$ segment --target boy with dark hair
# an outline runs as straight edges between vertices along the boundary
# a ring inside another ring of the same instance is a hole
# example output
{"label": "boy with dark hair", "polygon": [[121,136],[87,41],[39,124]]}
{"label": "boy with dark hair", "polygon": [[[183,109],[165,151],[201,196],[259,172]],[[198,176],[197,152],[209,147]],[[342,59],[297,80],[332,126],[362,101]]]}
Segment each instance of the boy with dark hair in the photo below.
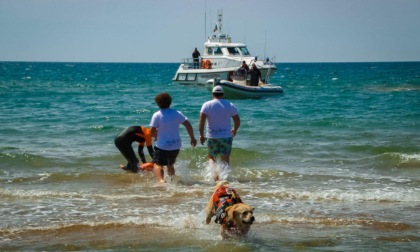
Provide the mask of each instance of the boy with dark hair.
{"label": "boy with dark hair", "polygon": [[155,96],[155,101],[160,110],[154,113],[150,123],[152,135],[156,139],[154,158],[153,157],[154,167],[154,171],[157,181],[161,183],[165,183],[164,176],[164,171],[163,167],[166,166],[168,174],[171,178],[175,175],[175,170],[174,165],[180,149],[182,145],[179,129],[180,124],[184,125],[190,137],[191,146],[195,148],[197,141],[194,136],[193,128],[187,118],[180,112],[171,108],[170,107],[172,100],[171,96],[167,93],[161,93]]}

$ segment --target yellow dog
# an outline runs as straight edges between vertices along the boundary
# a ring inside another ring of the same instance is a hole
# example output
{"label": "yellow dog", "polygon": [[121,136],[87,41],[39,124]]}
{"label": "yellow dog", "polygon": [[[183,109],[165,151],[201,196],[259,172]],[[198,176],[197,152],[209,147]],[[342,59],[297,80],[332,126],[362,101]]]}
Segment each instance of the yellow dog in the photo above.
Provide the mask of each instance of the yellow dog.
{"label": "yellow dog", "polygon": [[206,223],[210,224],[212,216],[216,216],[215,222],[221,225],[220,230],[222,238],[224,239],[243,236],[249,232],[251,226],[255,220],[253,215],[254,207],[248,205],[243,203],[239,196],[233,188],[228,187],[228,182],[222,181],[216,185],[213,193],[209,200],[206,210]]}

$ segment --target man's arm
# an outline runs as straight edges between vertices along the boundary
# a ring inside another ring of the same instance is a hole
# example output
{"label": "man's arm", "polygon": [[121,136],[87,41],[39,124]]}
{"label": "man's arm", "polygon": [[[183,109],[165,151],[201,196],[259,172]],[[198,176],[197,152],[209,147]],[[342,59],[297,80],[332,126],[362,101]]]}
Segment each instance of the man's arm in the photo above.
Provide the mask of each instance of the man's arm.
{"label": "man's arm", "polygon": [[204,126],[206,121],[207,115],[203,113],[200,113],[199,122],[199,129],[200,139],[200,143],[203,145],[205,141],[204,132]]}
{"label": "man's arm", "polygon": [[236,135],[236,133],[238,129],[240,126],[240,118],[238,114],[233,116],[232,117],[234,124],[234,126],[232,130],[232,137],[235,137]]}
{"label": "man's arm", "polygon": [[151,127],[151,133],[152,137],[156,142],[157,138],[157,128],[155,127]]}
{"label": "man's arm", "polygon": [[197,140],[195,138],[192,126],[188,120],[186,120],[182,123],[185,127],[186,128],[191,140],[191,146],[194,147],[196,146],[197,142]]}
{"label": "man's arm", "polygon": [[139,143],[138,146],[138,153],[140,158],[142,162],[142,163],[146,163],[146,161],[143,149],[144,147],[144,143],[142,144],[143,143]]}

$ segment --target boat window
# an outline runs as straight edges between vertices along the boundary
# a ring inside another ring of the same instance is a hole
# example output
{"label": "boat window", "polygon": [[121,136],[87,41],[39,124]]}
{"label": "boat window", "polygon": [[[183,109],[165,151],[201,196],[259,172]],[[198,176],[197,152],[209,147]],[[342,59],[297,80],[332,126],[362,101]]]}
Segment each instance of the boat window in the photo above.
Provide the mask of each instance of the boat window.
{"label": "boat window", "polygon": [[231,47],[226,48],[228,49],[229,54],[235,55],[240,53],[239,52],[237,48]]}
{"label": "boat window", "polygon": [[188,74],[187,76],[187,80],[190,81],[195,81],[196,78],[196,74]]}
{"label": "boat window", "polygon": [[222,53],[222,51],[220,47],[216,47],[214,53],[216,55],[221,55]]}
{"label": "boat window", "polygon": [[180,73],[178,76],[178,80],[182,81],[186,80],[186,74],[184,73]]}
{"label": "boat window", "polygon": [[241,51],[242,55],[250,55],[250,54],[247,48],[245,47],[239,47],[240,51]]}
{"label": "boat window", "polygon": [[207,54],[209,55],[213,55],[213,48],[209,47],[207,49]]}

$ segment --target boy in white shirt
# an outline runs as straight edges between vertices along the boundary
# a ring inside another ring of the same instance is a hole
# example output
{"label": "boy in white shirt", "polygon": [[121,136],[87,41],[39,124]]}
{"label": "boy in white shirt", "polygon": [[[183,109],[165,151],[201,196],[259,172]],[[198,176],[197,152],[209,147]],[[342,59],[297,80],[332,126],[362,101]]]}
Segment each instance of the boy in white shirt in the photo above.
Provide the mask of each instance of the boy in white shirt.
{"label": "boy in white shirt", "polygon": [[180,124],[184,125],[190,137],[191,146],[195,148],[197,141],[194,136],[193,129],[187,118],[180,112],[171,108],[170,107],[172,100],[171,96],[167,93],[162,93],[155,96],[155,103],[159,106],[160,110],[154,113],[150,123],[152,135],[156,140],[153,160],[154,164],[154,171],[157,181],[161,183],[165,183],[164,176],[164,171],[163,167],[167,166],[168,175],[172,178],[175,174],[175,170],[174,165],[182,144],[179,129]]}

